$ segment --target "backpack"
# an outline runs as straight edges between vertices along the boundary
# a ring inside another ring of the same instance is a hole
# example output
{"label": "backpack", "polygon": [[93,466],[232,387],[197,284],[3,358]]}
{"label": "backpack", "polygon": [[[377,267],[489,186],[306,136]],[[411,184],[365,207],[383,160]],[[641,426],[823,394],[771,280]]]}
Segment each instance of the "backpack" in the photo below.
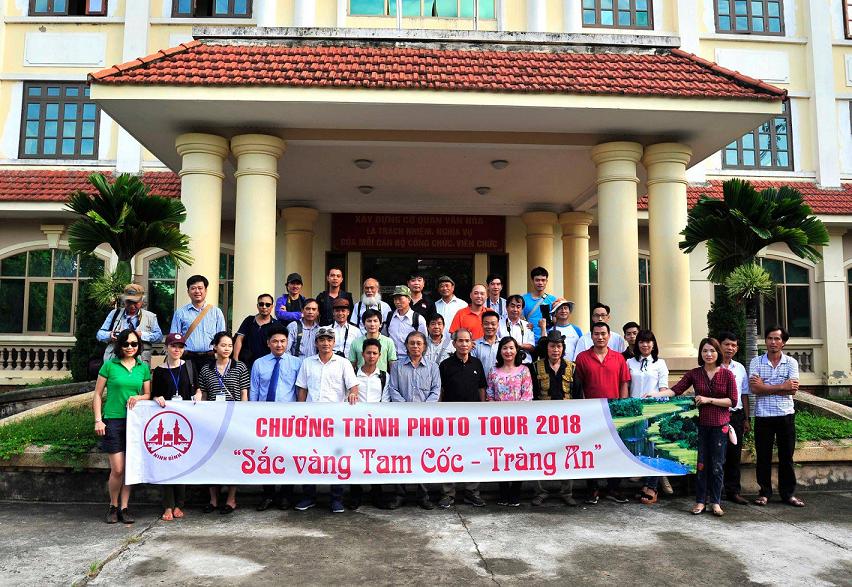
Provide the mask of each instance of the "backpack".
{"label": "backpack", "polygon": [[[380,332],[384,334],[385,336],[389,336],[389,326],[393,317],[397,313],[394,309],[394,311],[388,313],[384,323],[381,328]],[[420,322],[421,316],[419,312],[414,311],[412,321],[412,325],[413,331],[418,331]]]}

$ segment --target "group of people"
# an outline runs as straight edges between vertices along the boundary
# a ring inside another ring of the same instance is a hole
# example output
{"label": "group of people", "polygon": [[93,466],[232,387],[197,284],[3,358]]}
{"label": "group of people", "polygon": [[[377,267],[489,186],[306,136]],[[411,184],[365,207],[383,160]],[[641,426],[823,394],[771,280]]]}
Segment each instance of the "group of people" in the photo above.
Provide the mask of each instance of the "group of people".
{"label": "group of people", "polygon": [[[766,506],[772,491],[770,471],[773,445],[778,444],[779,491],[784,502],[799,507],[805,504],[794,495],[796,483],[792,460],[795,437],[793,398],[798,388],[798,364],[782,351],[789,335],[780,325],[766,330],[767,353],[754,359],[748,371],[733,358],[738,349],[737,335],[727,332],[700,341],[697,366],[669,388],[669,372],[653,332],[629,321],[619,334],[610,330],[610,307],[598,302],[592,309],[590,330],[584,333],[571,319],[574,303],[547,293],[548,271],[538,266],[530,272],[532,292],[502,298],[502,279],[496,274],[471,289],[469,304],[454,296],[455,282],[449,275],[438,278],[439,299],[434,302],[424,295],[425,276],[413,271],[406,283],[392,289],[393,308],[381,299],[380,284],[374,278],[365,279],[358,301],[342,289],[343,273],[338,267],[328,270],[327,288],[313,299],[302,296],[302,277],[295,272],[286,277],[287,292],[276,300],[268,292],[257,297],[257,313],[246,317],[233,335],[227,332],[222,311],[206,301],[208,280],[199,274],[186,280],[190,302],[176,310],[165,343],[165,360],[153,369],[149,368],[150,346],[160,335],[156,317],[141,308],[145,288],[135,283],[126,287],[123,306],[108,315],[97,338],[110,342],[97,380],[94,401],[95,431],[110,459],[108,523],[134,521],[128,510],[130,487],[124,485],[125,415],[139,400],[152,399],[164,407],[167,401],[358,402],[466,402],[641,398],[668,397],[693,389],[699,414],[696,515],[708,510],[720,516],[722,490],[729,501],[742,504],[739,471],[742,439],[749,426],[749,396],[753,394],[759,496],[753,503]],[[304,486],[298,500],[291,485],[264,487],[259,512],[274,506],[306,510],[316,506],[317,486]],[[417,485],[416,502],[425,509],[452,507],[457,497],[454,483],[434,487]],[[576,505],[571,479],[555,483],[536,482],[531,503],[539,506],[552,495],[569,505]],[[586,504],[596,504],[602,497],[621,504],[629,500],[620,493],[620,479],[610,478],[602,489],[598,479],[587,480]],[[163,520],[184,517],[185,486],[164,485]],[[236,486],[230,486],[222,504],[219,487],[209,487],[209,501],[202,511],[229,514],[236,510]],[[370,487],[372,503],[391,510],[402,506],[407,494],[404,485],[383,493],[381,485]],[[658,491],[672,492],[666,477],[646,477],[636,498],[643,504],[655,504]],[[522,482],[500,482],[498,505],[520,506]],[[460,499],[474,507],[485,506],[477,483],[465,483]],[[343,485],[331,485],[331,512],[344,512]],[[363,488],[355,484],[349,491],[349,508],[356,509],[362,504]]]}

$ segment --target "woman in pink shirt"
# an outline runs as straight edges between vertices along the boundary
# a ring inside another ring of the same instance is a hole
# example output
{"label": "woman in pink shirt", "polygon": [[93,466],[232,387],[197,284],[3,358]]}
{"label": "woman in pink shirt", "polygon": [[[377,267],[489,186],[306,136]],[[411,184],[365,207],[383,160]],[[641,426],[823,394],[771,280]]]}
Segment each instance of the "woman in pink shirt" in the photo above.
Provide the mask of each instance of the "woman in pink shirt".
{"label": "woman in pink shirt", "polygon": [[[498,344],[496,366],[492,369],[487,378],[486,401],[531,401],[533,397],[532,379],[529,369],[522,363],[524,355],[523,351],[519,351],[519,346],[516,340],[509,336],[502,338]],[[516,507],[520,506],[521,480],[510,482],[500,482],[499,489],[498,505]]]}

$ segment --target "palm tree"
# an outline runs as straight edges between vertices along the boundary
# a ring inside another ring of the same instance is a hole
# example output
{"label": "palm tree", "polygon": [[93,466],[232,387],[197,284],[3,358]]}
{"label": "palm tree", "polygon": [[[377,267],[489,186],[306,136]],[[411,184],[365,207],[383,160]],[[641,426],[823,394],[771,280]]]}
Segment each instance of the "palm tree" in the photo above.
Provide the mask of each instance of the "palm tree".
{"label": "palm tree", "polygon": [[[815,263],[823,258],[819,247],[829,244],[829,235],[823,223],[813,215],[800,192],[788,186],[768,188],[758,192],[750,182],[738,178],[723,182],[723,200],[702,196],[690,212],[686,227],[681,233],[685,239],[678,246],[688,255],[702,242],[707,242],[709,278],[713,283],[722,284],[734,270],[741,266],[755,264],[757,253],[772,243],[783,243],[797,256]],[[745,299],[747,320],[746,335],[747,361],[757,354],[757,318],[759,306],[759,295],[753,295]],[[749,292],[749,287],[740,281],[740,288]],[[758,272],[750,272],[756,277]]]}
{"label": "palm tree", "polygon": [[186,220],[186,210],[180,200],[149,194],[149,188],[136,176],[129,174],[120,174],[111,184],[101,172],[89,176],[89,181],[98,192],[93,195],[80,190],[70,193],[66,208],[78,215],[78,219],[69,226],[69,246],[72,252],[85,255],[93,254],[96,248],[103,244],[109,245],[118,257],[119,266],[109,280],[125,280],[121,287],[130,281],[132,274],[130,261],[138,253],[148,248],[156,248],[164,250],[177,266],[192,262],[189,245],[189,237],[180,231],[179,224]]}

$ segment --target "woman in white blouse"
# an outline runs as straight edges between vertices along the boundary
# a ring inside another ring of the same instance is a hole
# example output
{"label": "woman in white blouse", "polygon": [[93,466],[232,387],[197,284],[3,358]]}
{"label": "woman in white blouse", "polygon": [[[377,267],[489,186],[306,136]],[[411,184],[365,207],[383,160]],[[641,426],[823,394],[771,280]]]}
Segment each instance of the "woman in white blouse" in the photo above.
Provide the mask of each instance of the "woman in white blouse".
{"label": "woman in white blouse", "polygon": [[[658,346],[655,336],[651,330],[640,330],[636,338],[633,350],[633,358],[627,359],[627,365],[630,371],[631,378],[630,385],[630,398],[639,398],[656,397],[657,393],[668,389],[669,370],[664,360],[658,357]],[[671,485],[666,477],[648,477],[643,480],[643,486],[640,490],[638,497],[643,504],[654,504],[657,500],[657,486],[662,486],[663,491],[668,494],[673,493]]]}

